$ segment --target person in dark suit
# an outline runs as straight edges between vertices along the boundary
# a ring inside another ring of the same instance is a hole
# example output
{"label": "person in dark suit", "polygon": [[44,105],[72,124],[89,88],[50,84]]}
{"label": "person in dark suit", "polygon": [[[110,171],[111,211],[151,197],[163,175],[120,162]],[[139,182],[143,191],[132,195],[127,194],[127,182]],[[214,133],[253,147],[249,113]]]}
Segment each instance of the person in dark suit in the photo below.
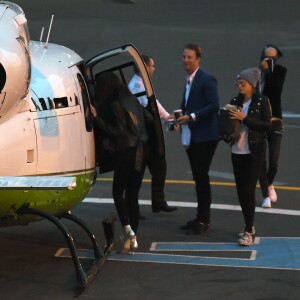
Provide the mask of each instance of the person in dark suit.
{"label": "person in dark suit", "polygon": [[270,102],[272,110],[272,127],[267,131],[268,153],[268,164],[265,160],[259,180],[264,199],[262,203],[262,208],[271,208],[271,203],[277,202],[277,195],[273,185],[273,182],[277,173],[281,146],[284,129],[282,118],[281,96],[287,70],[284,66],[277,64],[277,60],[284,54],[273,44],[266,44],[263,49],[261,55],[261,61],[260,68],[262,74],[260,84],[260,92],[268,98]]}
{"label": "person in dark suit", "polygon": [[[145,159],[145,163],[143,173],[144,174],[146,166],[147,166],[152,176],[151,183],[152,212],[157,213],[162,212],[172,212],[178,209],[177,207],[168,205],[167,201],[165,199],[165,195],[164,191],[167,169],[167,162],[165,156],[159,156],[155,155],[152,151],[148,151]],[[133,94],[139,93],[145,91],[144,83],[138,71],[131,80],[128,86],[130,90]],[[146,67],[148,73],[150,78],[152,78],[155,70],[155,66],[154,59],[151,57],[143,54],[142,57],[145,63]],[[156,102],[160,118],[167,121],[171,116],[156,98]],[[148,104],[148,100],[146,95],[137,98],[142,106],[146,108]],[[153,140],[149,138],[148,143],[153,145]],[[145,219],[145,217],[140,214],[140,219]],[[149,150],[153,148],[149,146]]]}
{"label": "person in dark suit", "polygon": [[183,65],[187,73],[187,77],[181,107],[183,116],[176,120],[181,125],[182,143],[186,149],[196,187],[197,202],[198,202],[196,218],[181,226],[181,230],[186,230],[188,234],[199,234],[209,228],[210,224],[211,189],[209,175],[209,170],[219,139],[219,123],[218,119],[219,109],[219,101],[218,84],[215,77],[207,73],[200,68],[200,63],[202,54],[199,46],[195,44],[189,44],[184,47],[183,54]]}

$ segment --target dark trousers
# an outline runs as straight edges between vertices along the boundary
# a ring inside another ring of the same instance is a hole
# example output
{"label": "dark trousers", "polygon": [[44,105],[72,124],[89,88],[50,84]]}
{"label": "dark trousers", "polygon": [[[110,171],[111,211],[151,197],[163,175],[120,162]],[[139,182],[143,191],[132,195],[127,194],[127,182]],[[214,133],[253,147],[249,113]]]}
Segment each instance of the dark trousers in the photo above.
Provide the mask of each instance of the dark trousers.
{"label": "dark trousers", "polygon": [[218,145],[218,141],[211,141],[207,142],[197,143],[192,143],[186,151],[188,156],[192,172],[193,178],[195,182],[196,186],[196,192],[198,205],[197,208],[197,220],[204,223],[209,224],[210,222],[210,217],[211,193],[211,189],[209,175],[208,175],[213,156]]}
{"label": "dark trousers", "polygon": [[281,145],[282,141],[283,133],[283,125],[281,120],[273,120],[272,123],[272,127],[271,131],[267,133],[268,151],[268,167],[267,164],[267,159],[265,159],[259,179],[260,184],[262,193],[264,198],[269,197],[268,190],[268,185],[272,185],[278,170],[279,161]]}
{"label": "dark trousers", "polygon": [[113,197],[116,209],[122,226],[130,225],[134,232],[136,233],[138,228],[139,216],[139,211],[138,198],[141,185],[142,181],[142,175],[141,170],[137,171],[135,167],[136,155],[136,147],[125,149],[125,150],[116,154],[115,159],[115,167],[113,181]]}
{"label": "dark trousers", "polygon": [[255,206],[255,194],[256,186],[261,170],[265,156],[263,153],[258,158],[254,158],[251,154],[233,154],[233,152],[231,156],[232,160],[233,168],[236,183],[236,187],[239,201],[241,207],[245,222],[246,227],[246,231],[251,232],[254,224]]}
{"label": "dark trousers", "polygon": [[151,154],[148,153],[148,156],[146,160],[146,164],[144,168],[147,166],[152,176],[151,186],[151,190],[152,208],[158,207],[156,208],[158,208],[162,206],[165,200],[164,188],[165,184],[166,177],[167,165],[165,157],[156,157]]}

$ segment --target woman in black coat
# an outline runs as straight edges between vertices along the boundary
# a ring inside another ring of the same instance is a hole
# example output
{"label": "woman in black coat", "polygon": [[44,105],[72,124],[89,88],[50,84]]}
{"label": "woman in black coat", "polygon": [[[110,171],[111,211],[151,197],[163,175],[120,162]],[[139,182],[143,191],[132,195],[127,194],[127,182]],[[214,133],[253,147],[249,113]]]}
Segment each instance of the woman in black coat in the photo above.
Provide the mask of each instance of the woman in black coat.
{"label": "woman in black coat", "polygon": [[131,94],[126,85],[123,85],[118,76],[111,72],[107,72],[100,75],[96,78],[96,108],[92,107],[92,111],[95,118],[95,124],[102,133],[96,142],[99,146],[112,155],[114,167],[113,188],[113,198],[118,215],[123,228],[123,236],[124,244],[121,253],[126,253],[135,251],[138,247],[136,235],[138,228],[139,214],[138,197],[142,179],[143,149],[143,145],[147,140],[143,109],[136,97]]}
{"label": "woman in black coat", "polygon": [[277,64],[277,60],[282,56],[282,52],[274,45],[268,44],[264,46],[261,56],[260,68],[262,72],[262,76],[260,82],[260,92],[269,99],[272,111],[272,127],[267,131],[268,153],[268,164],[265,160],[259,180],[264,199],[261,207],[270,208],[272,202],[277,202],[277,195],[273,185],[273,182],[277,173],[282,139],[284,128],[282,118],[281,96],[286,75],[287,70],[284,66]]}
{"label": "woman in black coat", "polygon": [[231,100],[230,104],[236,106],[238,109],[230,109],[231,118],[241,121],[240,133],[238,137],[231,147],[232,156],[232,161],[238,197],[242,210],[245,222],[244,232],[239,235],[238,243],[243,246],[248,246],[253,244],[255,235],[254,221],[255,209],[255,191],[257,182],[265,159],[266,145],[266,130],[270,127],[271,113],[270,107],[268,99],[260,94],[255,88],[259,80],[260,72],[258,68],[249,68],[241,72],[237,78],[237,85],[239,90],[239,94]]}

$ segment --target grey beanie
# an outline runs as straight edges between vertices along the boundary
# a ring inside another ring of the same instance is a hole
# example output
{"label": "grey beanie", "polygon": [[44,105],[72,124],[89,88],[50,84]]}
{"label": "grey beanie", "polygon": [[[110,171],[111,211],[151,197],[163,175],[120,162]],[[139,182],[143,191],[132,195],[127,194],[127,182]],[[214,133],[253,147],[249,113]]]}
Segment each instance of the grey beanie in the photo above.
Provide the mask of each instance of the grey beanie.
{"label": "grey beanie", "polygon": [[260,73],[261,73],[259,69],[257,68],[249,68],[242,71],[238,74],[237,79],[243,79],[247,81],[255,88],[257,84],[260,77]]}

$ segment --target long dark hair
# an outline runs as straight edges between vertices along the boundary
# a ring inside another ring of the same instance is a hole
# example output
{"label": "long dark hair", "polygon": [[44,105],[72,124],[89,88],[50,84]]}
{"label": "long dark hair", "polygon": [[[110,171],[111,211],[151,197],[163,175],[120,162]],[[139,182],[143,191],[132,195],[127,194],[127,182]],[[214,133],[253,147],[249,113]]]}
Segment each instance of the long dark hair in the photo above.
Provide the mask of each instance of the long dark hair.
{"label": "long dark hair", "polygon": [[[237,97],[236,95],[237,101],[238,108],[239,107],[243,107],[243,102],[245,98],[245,95],[240,93],[238,93]],[[261,95],[261,93],[259,89],[259,84],[257,84],[253,91],[252,97],[254,97],[258,95]]]}
{"label": "long dark hair", "polygon": [[124,115],[125,111],[122,104],[120,100],[125,97],[131,94],[127,86],[123,84],[119,77],[115,73],[111,72],[104,72],[96,76],[96,106],[97,114],[103,119],[107,122],[111,124],[115,124],[122,119],[124,121]]}

